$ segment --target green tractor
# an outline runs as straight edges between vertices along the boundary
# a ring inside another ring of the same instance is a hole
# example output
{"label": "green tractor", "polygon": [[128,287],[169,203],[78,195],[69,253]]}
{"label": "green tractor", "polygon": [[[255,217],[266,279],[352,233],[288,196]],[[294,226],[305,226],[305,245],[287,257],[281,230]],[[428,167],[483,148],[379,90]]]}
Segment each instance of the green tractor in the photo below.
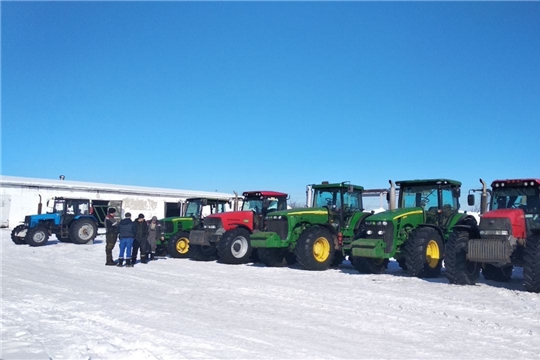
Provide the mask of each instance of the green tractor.
{"label": "green tractor", "polygon": [[259,259],[267,266],[286,266],[297,261],[306,270],[325,270],[332,266],[336,266],[341,263],[350,248],[350,243],[361,224],[371,213],[363,211],[362,194],[364,190],[363,186],[352,185],[345,183],[334,183],[322,182],[321,184],[307,185],[307,201],[308,208],[303,208],[273,212],[266,216],[267,226],[264,232],[254,233],[251,237],[251,247],[258,249]]}
{"label": "green tractor", "polygon": [[227,200],[220,198],[202,198],[191,198],[186,200],[182,207],[182,216],[178,217],[168,217],[160,220],[161,226],[161,237],[158,239],[156,251],[159,256],[168,254],[174,258],[189,258],[189,232],[194,229],[202,228],[203,220],[203,209],[209,209],[211,215],[227,211],[227,205],[231,205],[231,199]]}
{"label": "green tractor", "polygon": [[[427,278],[439,276],[444,255],[445,244],[455,226],[476,224],[476,220],[473,216],[458,212],[461,183],[457,181],[445,179],[429,179],[427,180],[411,180],[395,182],[399,187],[399,199],[397,209],[385,211],[371,216],[364,224],[360,232],[351,245],[352,249],[351,263],[359,272],[376,274],[385,272],[390,258],[396,259],[400,267],[408,272],[413,276]],[[395,198],[395,187],[391,181],[390,197]]]}

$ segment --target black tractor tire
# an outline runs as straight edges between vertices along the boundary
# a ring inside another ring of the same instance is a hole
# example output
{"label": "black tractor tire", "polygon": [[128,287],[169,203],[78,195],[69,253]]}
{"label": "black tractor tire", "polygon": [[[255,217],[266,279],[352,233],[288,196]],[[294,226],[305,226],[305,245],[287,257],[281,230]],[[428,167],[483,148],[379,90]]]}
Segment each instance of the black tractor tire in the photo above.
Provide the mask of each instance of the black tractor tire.
{"label": "black tractor tire", "polygon": [[434,278],[440,275],[444,254],[443,242],[440,235],[436,229],[429,227],[423,227],[414,231],[407,240],[404,245],[404,252],[407,270],[410,275],[421,278]]}
{"label": "black tractor tire", "polygon": [[172,237],[168,240],[167,251],[172,258],[186,258],[190,257],[189,250],[190,250],[189,241],[189,232],[180,231],[170,236]]}
{"label": "black tractor tire", "polygon": [[351,257],[351,263],[356,270],[361,273],[366,274],[384,274],[388,266],[389,259],[380,259],[360,257]]}
{"label": "black tractor tire", "polygon": [[508,282],[511,278],[513,270],[513,265],[508,265],[500,267],[490,264],[484,264],[484,267],[482,269],[482,274],[485,279],[500,282]]}
{"label": "black tractor tire", "polygon": [[219,262],[227,264],[244,264],[249,262],[252,249],[250,241],[250,233],[246,230],[242,228],[236,228],[224,233],[217,244],[217,250],[219,257]]}
{"label": "black tractor tire", "polygon": [[200,245],[191,245],[189,253],[192,260],[199,261],[213,261],[218,259],[217,249],[215,245],[204,246]]}
{"label": "black tractor tire", "polygon": [[69,230],[70,238],[74,244],[85,244],[89,242],[94,240],[97,235],[97,225],[94,220],[86,218],[82,218],[75,221],[70,225]]}
{"label": "black tractor tire", "polygon": [[526,290],[530,292],[540,293],[540,234],[534,234],[528,238],[526,244],[524,254],[524,264],[523,268],[524,284]]}
{"label": "black tractor tire", "polygon": [[297,242],[295,249],[296,258],[298,262],[304,269],[317,271],[326,270],[331,266],[335,252],[334,237],[328,229],[318,226],[311,226],[305,230],[300,236]]}
{"label": "black tractor tire", "polygon": [[44,226],[39,225],[33,228],[32,228],[27,231],[27,234],[25,239],[27,244],[33,247],[41,246],[46,245],[47,242],[49,237],[49,233],[48,229]]}
{"label": "black tractor tire", "polygon": [[463,230],[454,230],[450,235],[446,246],[444,262],[446,271],[446,276],[450,284],[463,285],[475,285],[480,273],[481,263],[471,261],[467,260],[467,248],[470,237],[469,231]]}
{"label": "black tractor tire", "polygon": [[[24,225],[18,225],[12,230],[11,234],[11,238],[13,242],[17,245],[21,245],[26,244],[26,242],[25,238],[28,230],[26,226]],[[18,236],[18,234],[25,230],[24,236]]]}
{"label": "black tractor tire", "polygon": [[267,267],[284,267],[289,265],[286,260],[286,253],[288,253],[287,249],[277,248],[258,248],[258,252],[260,261]]}
{"label": "black tractor tire", "polygon": [[331,264],[331,267],[337,267],[340,265],[341,265],[345,258],[341,250],[337,250],[339,251],[335,251],[334,257]]}
{"label": "black tractor tire", "polygon": [[156,246],[156,256],[164,257],[165,256],[168,254],[166,245],[163,245],[163,241],[162,244]]}

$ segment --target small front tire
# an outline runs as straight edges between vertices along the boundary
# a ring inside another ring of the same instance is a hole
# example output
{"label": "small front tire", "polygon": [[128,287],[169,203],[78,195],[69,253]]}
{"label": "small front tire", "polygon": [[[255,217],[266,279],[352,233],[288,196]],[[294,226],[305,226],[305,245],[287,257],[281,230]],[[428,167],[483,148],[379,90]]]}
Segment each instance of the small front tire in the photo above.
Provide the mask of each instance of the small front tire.
{"label": "small front tire", "polygon": [[475,285],[476,282],[479,276],[481,265],[480,263],[467,260],[467,248],[470,237],[469,231],[459,230],[454,230],[450,235],[446,246],[446,250],[444,262],[446,271],[446,276],[449,282],[449,283],[459,285]]}
{"label": "small front tire", "polygon": [[189,241],[189,233],[183,231],[179,231],[170,238],[168,242],[168,252],[172,258],[186,258],[190,257],[189,250],[190,250]]}
{"label": "small front tire", "polygon": [[299,237],[295,250],[297,260],[304,269],[309,270],[314,270],[319,271],[328,269],[332,263],[335,251],[334,238],[329,230],[320,226],[313,226],[306,229]]}
{"label": "small front tire", "polygon": [[407,240],[404,246],[404,252],[407,270],[410,275],[421,278],[434,278],[439,276],[441,270],[443,258],[443,243],[440,234],[434,228],[428,227],[423,227],[413,232]]}
{"label": "small front tire", "polygon": [[37,226],[33,228],[28,230],[27,233],[26,238],[25,238],[28,245],[35,247],[44,245],[47,243],[49,236],[48,229],[44,226]]}
{"label": "small front tire", "polygon": [[26,237],[28,230],[28,228],[24,225],[19,225],[15,227],[11,233],[11,238],[13,242],[17,245],[21,245],[26,244],[25,236]]}
{"label": "small front tire", "polygon": [[227,264],[241,264],[248,263],[251,255],[252,250],[250,240],[250,233],[246,230],[242,228],[236,228],[226,232],[221,238],[217,244],[217,249],[219,256],[221,262]]}

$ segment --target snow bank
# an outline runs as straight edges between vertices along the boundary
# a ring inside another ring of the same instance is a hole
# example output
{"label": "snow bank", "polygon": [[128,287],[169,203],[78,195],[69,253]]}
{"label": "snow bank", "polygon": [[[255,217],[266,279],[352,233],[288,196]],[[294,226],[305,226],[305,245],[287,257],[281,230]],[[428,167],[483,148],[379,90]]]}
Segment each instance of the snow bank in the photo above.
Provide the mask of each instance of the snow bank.
{"label": "snow bank", "polygon": [[167,258],[129,268],[106,267],[103,238],[99,237],[94,245],[75,245],[50,241],[49,245],[38,248],[14,245],[9,238],[9,230],[0,230],[2,249],[2,359],[196,359],[200,358],[281,359],[479,359],[537,358],[540,351],[540,295],[523,292],[521,271],[507,284],[484,281],[476,286],[464,287],[448,285],[445,278],[423,280],[406,276],[393,261],[386,275],[360,275],[346,262],[337,269],[321,272],[309,272],[294,268],[268,268],[252,264],[236,266]]}

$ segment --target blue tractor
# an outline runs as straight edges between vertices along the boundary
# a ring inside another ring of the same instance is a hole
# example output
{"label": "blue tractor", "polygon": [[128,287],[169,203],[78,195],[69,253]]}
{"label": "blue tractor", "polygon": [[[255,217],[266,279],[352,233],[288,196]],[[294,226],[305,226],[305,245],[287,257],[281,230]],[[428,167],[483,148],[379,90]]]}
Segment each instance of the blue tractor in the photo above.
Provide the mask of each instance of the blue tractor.
{"label": "blue tractor", "polygon": [[48,201],[48,205],[53,200],[52,211],[41,215],[38,207],[39,214],[26,216],[23,224],[14,228],[11,234],[12,241],[17,245],[26,244],[33,246],[41,246],[46,244],[50,235],[55,234],[58,240],[62,242],[71,242],[77,244],[85,244],[94,240],[97,235],[98,220],[94,215],[91,201],[87,199],[75,199],[69,198],[57,197]]}

